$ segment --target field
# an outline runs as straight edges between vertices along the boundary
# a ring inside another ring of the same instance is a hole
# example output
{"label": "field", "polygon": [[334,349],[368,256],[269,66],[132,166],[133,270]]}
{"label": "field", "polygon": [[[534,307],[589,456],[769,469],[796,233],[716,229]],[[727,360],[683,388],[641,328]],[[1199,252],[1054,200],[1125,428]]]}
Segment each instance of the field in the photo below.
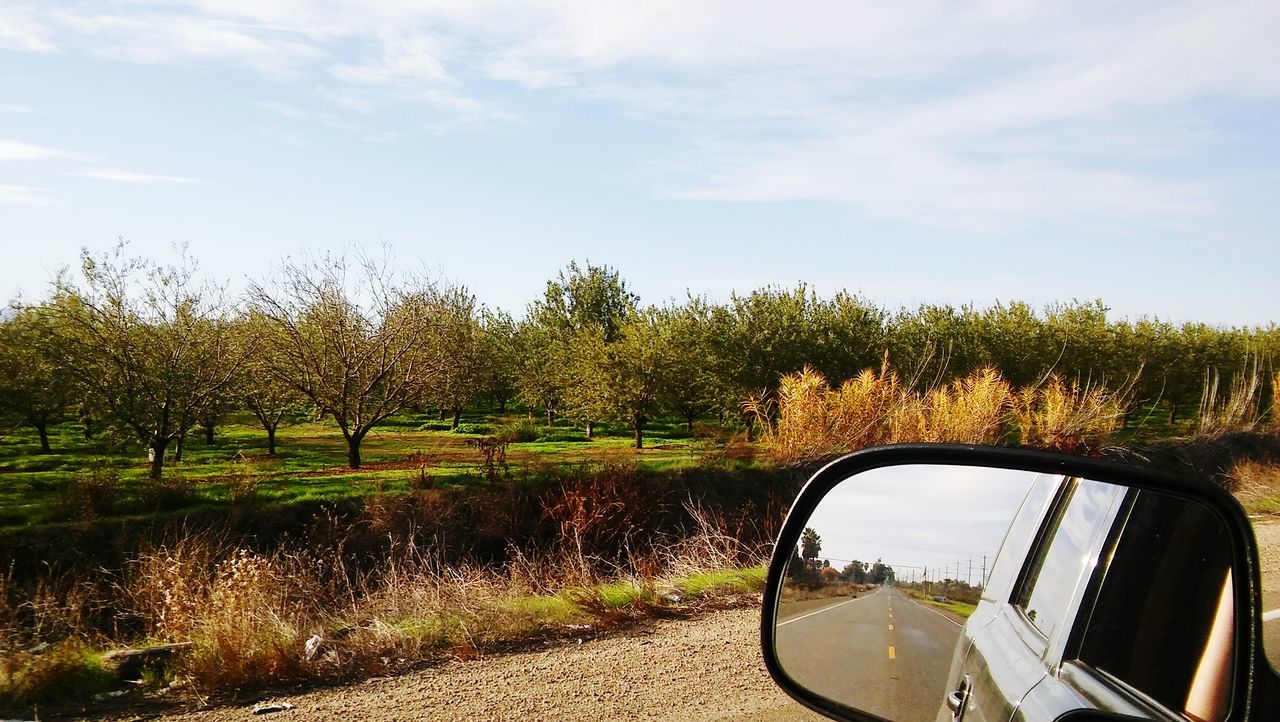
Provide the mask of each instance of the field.
{"label": "field", "polygon": [[[549,428],[534,426],[524,416],[475,413],[465,417],[459,430],[483,433],[463,433],[425,428],[449,426],[432,415],[406,414],[390,418],[367,437],[362,448],[363,460],[360,470],[347,469],[344,441],[334,425],[307,421],[279,428],[276,456],[267,456],[265,433],[247,413],[233,416],[215,430],[215,443],[208,445],[199,429],[187,438],[182,461],[166,465],[165,478],[158,483],[147,479],[147,458],[135,446],[114,449],[102,441],[86,440],[79,425],[67,422],[54,428],[49,436],[55,453],[39,454],[36,434],[25,426],[12,429],[0,442],[0,527],[29,527],[88,518],[141,516],[190,508],[225,508],[240,503],[277,504],[342,500],[427,487],[487,485],[493,481],[534,476],[555,465],[634,463],[647,470],[669,470],[694,466],[707,452],[720,453],[717,438],[694,438],[680,423],[652,423],[646,449],[634,450],[629,429],[597,425],[590,440],[581,427],[561,426]],[[522,430],[532,440],[511,442],[505,449],[505,460],[488,462],[476,441],[504,429]]]}
{"label": "field", "polygon": [[[0,540],[5,566],[0,585],[0,709],[85,701],[120,684],[110,651],[179,643],[184,652],[145,665],[143,695],[175,685],[204,694],[229,694],[264,684],[353,678],[569,634],[596,634],[653,616],[678,616],[759,594],[771,525],[800,477],[755,466],[750,446],[729,440],[729,432],[699,423],[697,438],[681,423],[651,423],[645,449],[633,449],[630,429],[597,425],[590,440],[582,427],[535,427],[523,416],[473,413],[453,432],[433,415],[407,414],[391,418],[365,440],[362,468],[349,470],[341,434],[332,426],[305,421],[279,429],[276,455],[266,454],[266,437],[249,416],[233,416],[216,428],[212,445],[199,432],[187,437],[181,462],[168,462],[162,480],[149,479],[147,460],[135,448],[86,439],[77,423],[52,429],[52,453],[40,454],[36,436],[14,428],[0,442]],[[501,454],[476,443],[496,435],[510,440]],[[302,647],[314,638],[324,654],[305,655]]]}
{"label": "field", "polygon": [[[762,428],[762,442],[748,443],[740,428],[663,419],[649,422],[645,449],[635,449],[629,427],[596,425],[591,439],[579,425],[542,426],[521,413],[501,415],[473,409],[454,432],[434,414],[406,413],[390,418],[364,440],[361,468],[349,469],[342,436],[332,424],[301,419],[278,430],[276,455],[267,454],[266,435],[248,414],[231,415],[216,427],[212,443],[196,428],[157,481],[136,445],[86,438],[78,423],[51,428],[52,453],[40,453],[36,434],[20,426],[0,437],[0,661],[0,708],[92,703],[93,695],[120,688],[116,650],[160,650],[137,670],[129,700],[149,704],[168,689],[179,699],[229,698],[263,686],[356,679],[561,637],[601,634],[647,619],[684,616],[720,606],[755,603],[763,583],[763,565],[785,510],[817,460],[800,463],[778,452],[778,429]],[[1274,513],[1280,502],[1274,464],[1235,465],[1220,481],[1234,486],[1254,513]],[[1158,408],[1139,408],[1107,443],[1145,449],[1192,426],[1169,426]],[[941,605],[962,617],[972,609]],[[1234,441],[1215,442],[1231,456]]]}

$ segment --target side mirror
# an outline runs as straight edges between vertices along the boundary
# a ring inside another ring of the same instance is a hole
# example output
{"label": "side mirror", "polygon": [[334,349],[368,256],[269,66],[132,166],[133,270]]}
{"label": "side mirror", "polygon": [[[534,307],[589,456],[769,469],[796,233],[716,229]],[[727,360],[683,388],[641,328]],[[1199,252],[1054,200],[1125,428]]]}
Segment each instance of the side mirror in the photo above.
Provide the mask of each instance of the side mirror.
{"label": "side mirror", "polygon": [[813,476],[793,505],[775,547],[767,581],[762,621],[763,655],[772,677],[789,695],[815,711],[843,720],[1008,720],[1109,719],[1187,719],[1208,722],[1270,717],[1259,710],[1275,707],[1277,680],[1261,653],[1257,556],[1249,521],[1231,495],[1206,482],[1091,459],[1017,449],[944,445],[905,445],[861,451],[836,460]]}

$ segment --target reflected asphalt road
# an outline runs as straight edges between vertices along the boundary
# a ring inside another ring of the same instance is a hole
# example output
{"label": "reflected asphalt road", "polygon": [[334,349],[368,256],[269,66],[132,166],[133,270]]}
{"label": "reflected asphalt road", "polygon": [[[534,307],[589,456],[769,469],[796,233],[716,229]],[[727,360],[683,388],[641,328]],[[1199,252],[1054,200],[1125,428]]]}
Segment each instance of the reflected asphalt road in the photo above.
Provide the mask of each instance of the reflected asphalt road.
{"label": "reflected asphalt road", "polygon": [[1280,670],[1280,592],[1265,589],[1267,580],[1263,579],[1264,587],[1262,596],[1263,622],[1263,648],[1273,667]]}
{"label": "reflected asphalt road", "polygon": [[933,720],[944,699],[946,679],[961,626],[946,617],[915,602],[893,588],[882,588],[857,599],[839,598],[821,609],[806,611],[780,621],[776,637],[780,663],[797,682],[822,695],[890,719],[909,720]]}

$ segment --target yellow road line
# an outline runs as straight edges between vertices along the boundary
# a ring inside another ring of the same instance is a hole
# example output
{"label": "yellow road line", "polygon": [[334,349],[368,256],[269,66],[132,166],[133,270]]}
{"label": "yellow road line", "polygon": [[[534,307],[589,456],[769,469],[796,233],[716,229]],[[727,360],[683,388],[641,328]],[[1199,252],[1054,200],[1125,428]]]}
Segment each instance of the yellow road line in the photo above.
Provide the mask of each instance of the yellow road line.
{"label": "yellow road line", "polygon": [[894,630],[894,626],[893,624],[889,624],[888,627],[889,631],[893,631]]}
{"label": "yellow road line", "polygon": [[888,646],[888,659],[896,659],[895,648],[892,646]]}

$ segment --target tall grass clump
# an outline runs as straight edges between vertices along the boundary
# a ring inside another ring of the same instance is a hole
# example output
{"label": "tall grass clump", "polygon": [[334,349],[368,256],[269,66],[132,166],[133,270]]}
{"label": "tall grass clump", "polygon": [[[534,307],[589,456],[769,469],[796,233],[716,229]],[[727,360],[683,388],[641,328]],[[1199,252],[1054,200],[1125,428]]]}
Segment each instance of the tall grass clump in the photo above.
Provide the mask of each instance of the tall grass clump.
{"label": "tall grass clump", "polygon": [[1206,369],[1199,411],[1197,431],[1200,436],[1215,436],[1238,431],[1253,431],[1261,422],[1260,396],[1263,378],[1259,368],[1258,359],[1254,357],[1251,364],[1246,364],[1245,368],[1233,374],[1225,390],[1221,393],[1222,380],[1217,369]]}
{"label": "tall grass clump", "polygon": [[965,377],[922,393],[904,397],[888,417],[889,437],[895,442],[945,442],[978,444],[993,443],[1001,438],[1013,390],[994,368],[987,367],[976,371]]}
{"label": "tall grass clump", "polygon": [[1227,475],[1230,485],[1230,490],[1249,514],[1262,514],[1273,515],[1280,514],[1280,465],[1255,461],[1241,461],[1232,466]]}
{"label": "tall grass clump", "polygon": [[1056,374],[1050,374],[1039,383],[1023,388],[1016,394],[1013,409],[1018,428],[1020,443],[1025,446],[1075,453],[1087,453],[1095,451],[1106,445],[1120,425],[1125,404],[1122,394],[1112,392],[1098,384],[1068,382]]}
{"label": "tall grass clump", "polygon": [[747,409],[761,424],[763,443],[774,458],[785,460],[812,458],[845,450],[886,443],[891,440],[885,421],[904,400],[904,388],[894,371],[886,369],[879,372],[869,369],[848,380],[837,389],[832,389],[821,373],[807,366],[803,370],[780,378],[776,405],[769,399],[758,398],[748,401]]}
{"label": "tall grass clump", "polygon": [[1123,418],[1124,392],[1113,392],[1100,385],[1069,383],[1054,373],[1034,385],[1015,390],[994,368],[985,367],[950,382],[919,391],[901,382],[892,370],[866,370],[834,390],[820,373],[810,368],[781,377],[775,408],[772,400],[756,398],[746,406],[761,421],[763,442],[771,457],[784,461],[804,460],[885,443],[932,442],[996,444],[1016,427],[1022,445],[1066,451],[1091,452],[1107,444]]}

